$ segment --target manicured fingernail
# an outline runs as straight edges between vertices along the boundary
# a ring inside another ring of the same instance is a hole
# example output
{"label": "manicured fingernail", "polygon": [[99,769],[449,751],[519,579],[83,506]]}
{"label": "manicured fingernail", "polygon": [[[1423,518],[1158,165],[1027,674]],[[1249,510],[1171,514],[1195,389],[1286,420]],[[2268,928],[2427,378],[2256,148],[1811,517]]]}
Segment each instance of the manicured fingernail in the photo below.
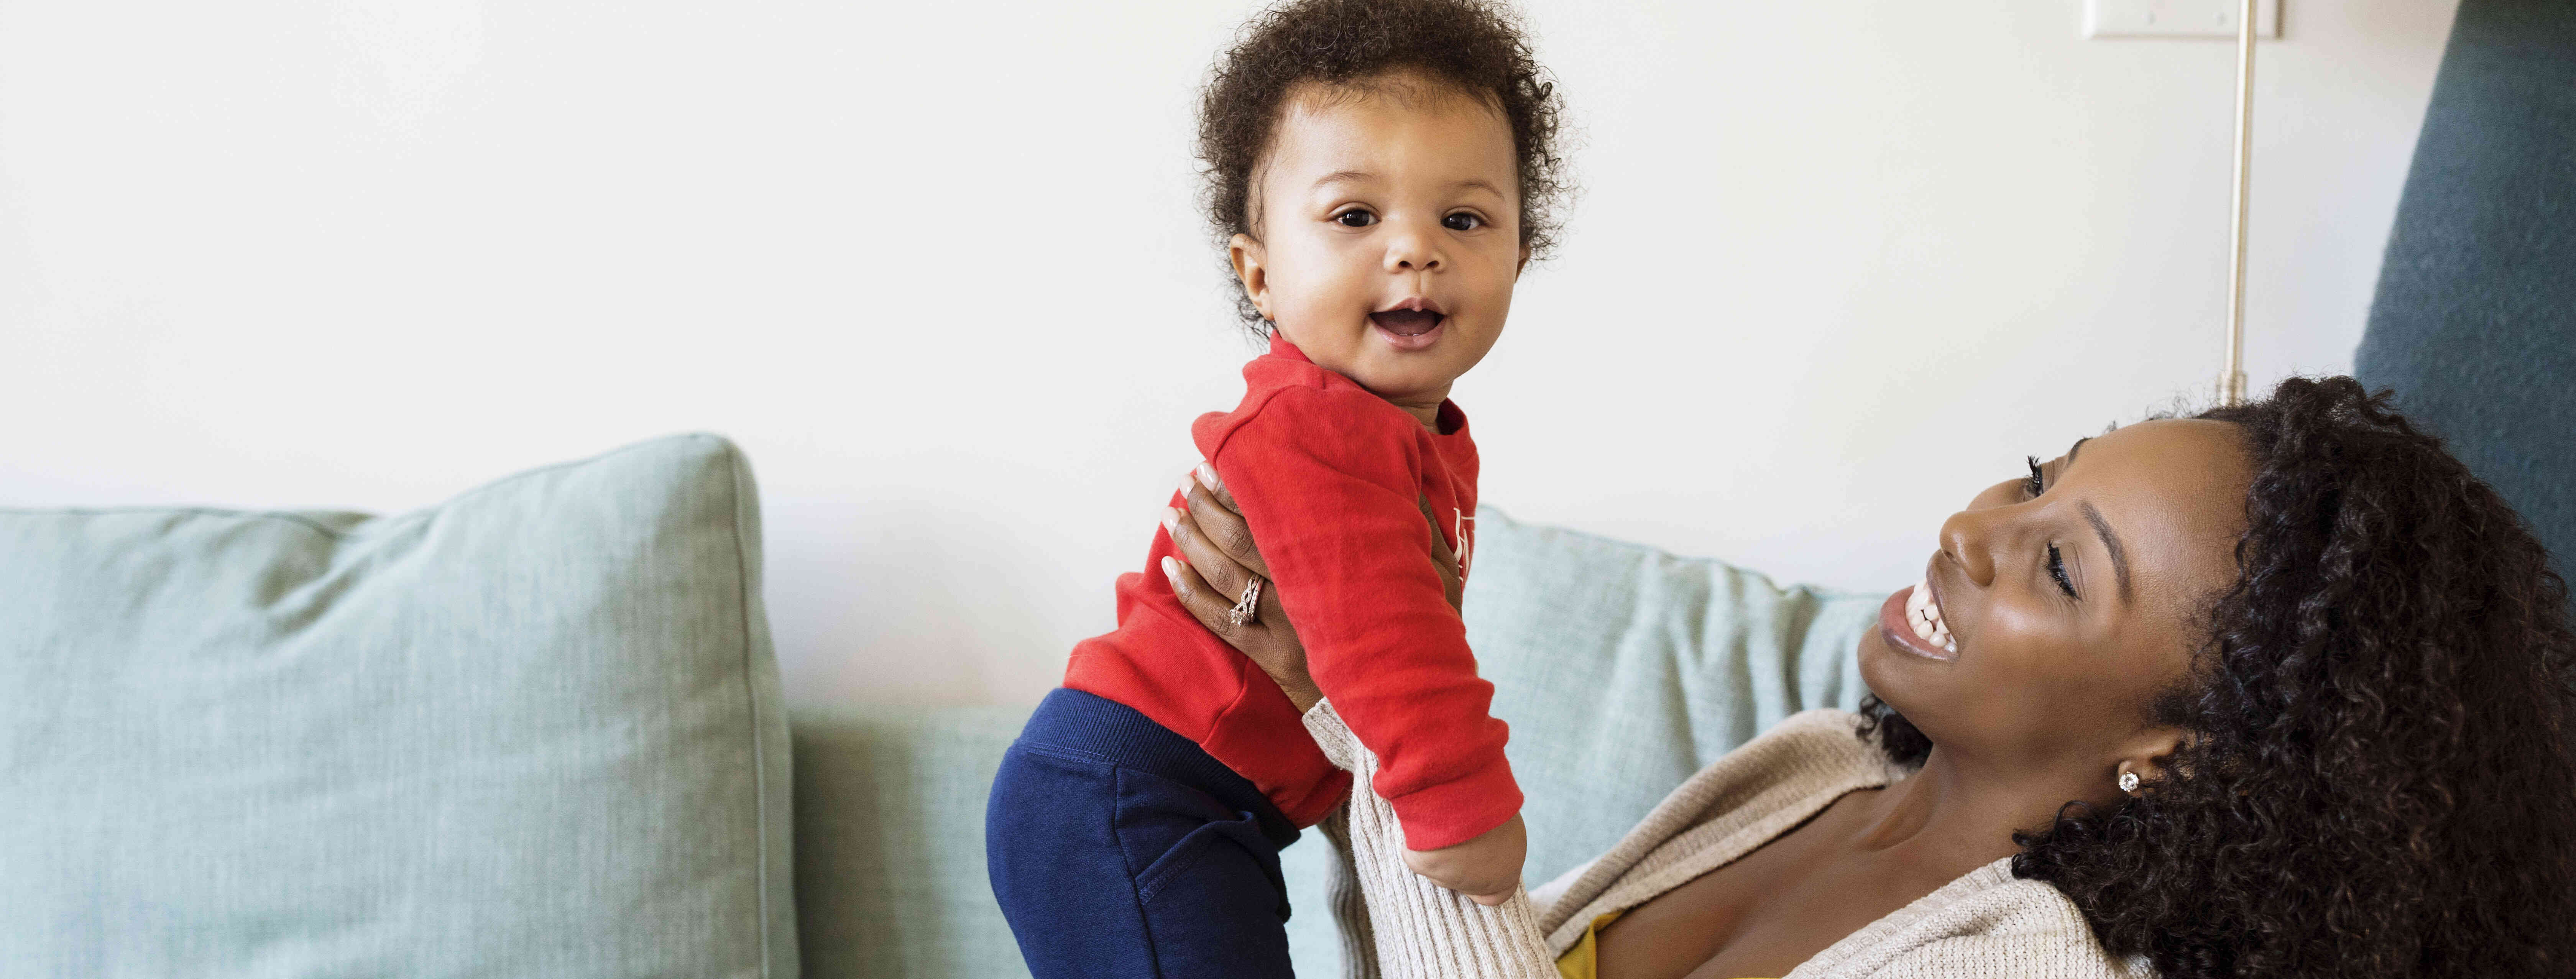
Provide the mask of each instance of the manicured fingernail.
{"label": "manicured fingernail", "polygon": [[1208,464],[1203,462],[1195,470],[1198,480],[1210,490],[1218,490],[1223,488],[1215,470]]}
{"label": "manicured fingernail", "polygon": [[1168,578],[1177,580],[1179,574],[1177,561],[1172,557],[1166,556],[1161,559],[1160,566]]}
{"label": "manicured fingernail", "polygon": [[1160,522],[1167,532],[1176,532],[1178,511],[1170,507],[1165,507]]}

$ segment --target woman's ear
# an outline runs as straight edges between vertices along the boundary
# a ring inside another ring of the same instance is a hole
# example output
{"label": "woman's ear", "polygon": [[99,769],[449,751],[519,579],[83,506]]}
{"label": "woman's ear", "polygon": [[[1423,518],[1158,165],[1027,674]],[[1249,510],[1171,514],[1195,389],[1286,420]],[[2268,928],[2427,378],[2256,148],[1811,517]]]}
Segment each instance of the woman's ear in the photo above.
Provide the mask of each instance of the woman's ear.
{"label": "woman's ear", "polygon": [[2188,733],[2181,728],[2157,726],[2142,731],[2126,745],[2121,758],[2116,762],[2113,777],[2122,794],[2135,797],[2170,775],[2174,757],[2188,741]]}
{"label": "woman's ear", "polygon": [[1229,239],[1229,260],[1249,300],[1265,319],[1271,318],[1266,277],[1266,250],[1262,243],[1247,234],[1237,233]]}

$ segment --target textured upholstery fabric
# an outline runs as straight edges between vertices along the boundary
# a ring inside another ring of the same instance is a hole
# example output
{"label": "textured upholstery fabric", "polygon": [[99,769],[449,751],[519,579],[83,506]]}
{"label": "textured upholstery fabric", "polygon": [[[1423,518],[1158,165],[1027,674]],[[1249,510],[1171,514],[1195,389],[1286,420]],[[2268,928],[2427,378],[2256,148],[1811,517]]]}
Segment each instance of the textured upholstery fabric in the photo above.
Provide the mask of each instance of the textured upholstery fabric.
{"label": "textured upholstery fabric", "polygon": [[2425,118],[2387,251],[2365,338],[2356,354],[2356,376],[2373,388],[2394,388],[2400,408],[2446,438],[2454,452],[2512,503],[2552,550],[2562,575],[2576,570],[2576,393],[2576,4],[2565,0],[2462,0]]}
{"label": "textured upholstery fabric", "polygon": [[787,733],[760,595],[757,498],[742,456],[721,438],[683,435],[505,479],[430,509],[399,516],[192,510],[0,511],[0,977],[108,976],[311,977],[327,976],[792,977],[798,973],[790,879]]}
{"label": "textured upholstery fabric", "polygon": [[[1521,876],[1535,887],[1606,851],[1680,783],[1738,745],[1806,708],[1860,706],[1860,635],[1878,616],[1878,596],[1778,586],[1746,569],[1515,520],[1488,507],[1476,512],[1476,565],[1466,587],[1466,636],[1485,680],[1494,680],[1494,715],[1512,727],[1512,772],[1528,798],[1519,813],[1530,829],[1530,861]],[[1321,835],[1311,832],[1279,856],[1288,873],[1288,943],[1301,976],[1339,976],[1342,947],[1323,898],[1331,854]]]}
{"label": "textured upholstery fabric", "polygon": [[[1463,606],[1482,675],[1497,685],[1493,712],[1512,727],[1507,753],[1527,797],[1523,812],[1531,844],[1524,879],[1541,883],[1609,849],[1675,787],[1717,757],[1792,714],[1815,707],[1856,708],[1865,691],[1857,675],[1856,647],[1884,597],[1776,585],[1761,575],[1711,560],[1680,558],[1646,547],[1513,520],[1490,507],[1479,511],[1478,547]],[[1291,887],[1291,943],[1301,975],[1338,976],[1339,940],[1325,907],[1328,849],[1320,834],[1311,832],[1283,854]]]}
{"label": "textured upholstery fabric", "polygon": [[966,708],[920,711],[799,708],[794,717],[798,905],[807,979],[861,979],[865,977],[1008,977],[1027,975],[1013,934],[995,902],[985,869],[984,817],[987,794],[1006,748],[1016,738],[1030,711],[1013,708]]}
{"label": "textured upholstery fabric", "polygon": [[1886,597],[1776,585],[1762,575],[1711,560],[1678,558],[1646,547],[1549,527],[1521,524],[1489,509],[1479,512],[1480,546],[1463,606],[1481,670],[1497,687],[1494,710],[1514,731],[1508,755],[1530,798],[1523,811],[1531,841],[1525,879],[1541,883],[1608,849],[1685,778],[1782,719],[1813,707],[1856,709],[1866,692],[1857,674],[1856,648]]}
{"label": "textured upholstery fabric", "polygon": [[[1816,706],[1855,707],[1863,694],[1852,658],[1859,635],[1875,617],[1879,597],[1775,586],[1763,577],[1713,561],[1681,559],[1643,547],[1515,521],[1489,508],[1481,511],[1476,562],[1464,601],[1482,673],[1498,685],[1495,713],[1513,727],[1509,754],[1529,800],[1523,812],[1533,840],[1527,879],[1540,882],[1609,848],[1665,795],[1707,762],[1791,714]],[[986,788],[1027,712],[998,708],[922,712],[800,711],[796,717],[798,900],[808,979],[861,977],[1005,977],[1025,975],[1011,934],[989,895],[980,836]],[[1329,849],[1311,829],[1283,854],[1294,913],[1288,926],[1299,975],[1339,976],[1340,945],[1324,896]]]}

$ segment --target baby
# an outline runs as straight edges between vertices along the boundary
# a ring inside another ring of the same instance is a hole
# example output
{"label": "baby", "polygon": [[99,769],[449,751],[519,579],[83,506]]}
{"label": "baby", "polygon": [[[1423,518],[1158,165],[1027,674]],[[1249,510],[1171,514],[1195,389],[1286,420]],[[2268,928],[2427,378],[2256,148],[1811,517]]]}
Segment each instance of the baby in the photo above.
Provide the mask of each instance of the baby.
{"label": "baby", "polygon": [[[1522,797],[1503,754],[1506,735],[1432,559],[1433,534],[1471,568],[1478,457],[1464,415],[1446,396],[1500,337],[1520,270],[1547,240],[1546,207],[1558,196],[1557,101],[1511,14],[1480,0],[1298,0],[1260,14],[1218,65],[1201,107],[1200,152],[1209,169],[1208,205],[1242,289],[1242,308],[1270,348],[1243,368],[1248,390],[1236,410],[1198,418],[1193,438],[1257,535],[1280,601],[1296,623],[1318,687],[1382,763],[1373,787],[1398,813],[1414,870],[1488,904],[1508,899],[1520,887]],[[1290,976],[1278,850],[1333,810],[1352,787],[1315,746],[1292,703],[1257,666],[1210,634],[1180,605],[1166,576],[1175,549],[1168,531],[1155,535],[1146,572],[1117,581],[1117,629],[1074,648],[1063,687],[1046,698],[1006,756],[988,802],[988,857],[993,888],[1035,976]],[[1238,611],[1258,615],[1258,580]]]}

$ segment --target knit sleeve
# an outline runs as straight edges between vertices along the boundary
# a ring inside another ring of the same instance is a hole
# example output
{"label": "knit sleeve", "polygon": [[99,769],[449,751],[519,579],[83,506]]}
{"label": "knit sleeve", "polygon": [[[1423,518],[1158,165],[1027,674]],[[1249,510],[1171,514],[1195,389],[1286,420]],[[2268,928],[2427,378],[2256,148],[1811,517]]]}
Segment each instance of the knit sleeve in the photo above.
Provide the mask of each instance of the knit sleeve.
{"label": "knit sleeve", "polygon": [[[1328,699],[1306,713],[1304,723],[1328,758],[1355,776],[1346,814],[1349,852],[1367,914],[1361,917],[1375,950],[1377,974],[1385,979],[1560,979],[1541,936],[1528,892],[1518,890],[1502,905],[1487,907],[1414,874],[1403,862],[1405,842],[1393,808],[1369,787],[1378,767],[1378,757],[1354,737]],[[1345,929],[1353,929],[1352,916],[1345,916]]]}

